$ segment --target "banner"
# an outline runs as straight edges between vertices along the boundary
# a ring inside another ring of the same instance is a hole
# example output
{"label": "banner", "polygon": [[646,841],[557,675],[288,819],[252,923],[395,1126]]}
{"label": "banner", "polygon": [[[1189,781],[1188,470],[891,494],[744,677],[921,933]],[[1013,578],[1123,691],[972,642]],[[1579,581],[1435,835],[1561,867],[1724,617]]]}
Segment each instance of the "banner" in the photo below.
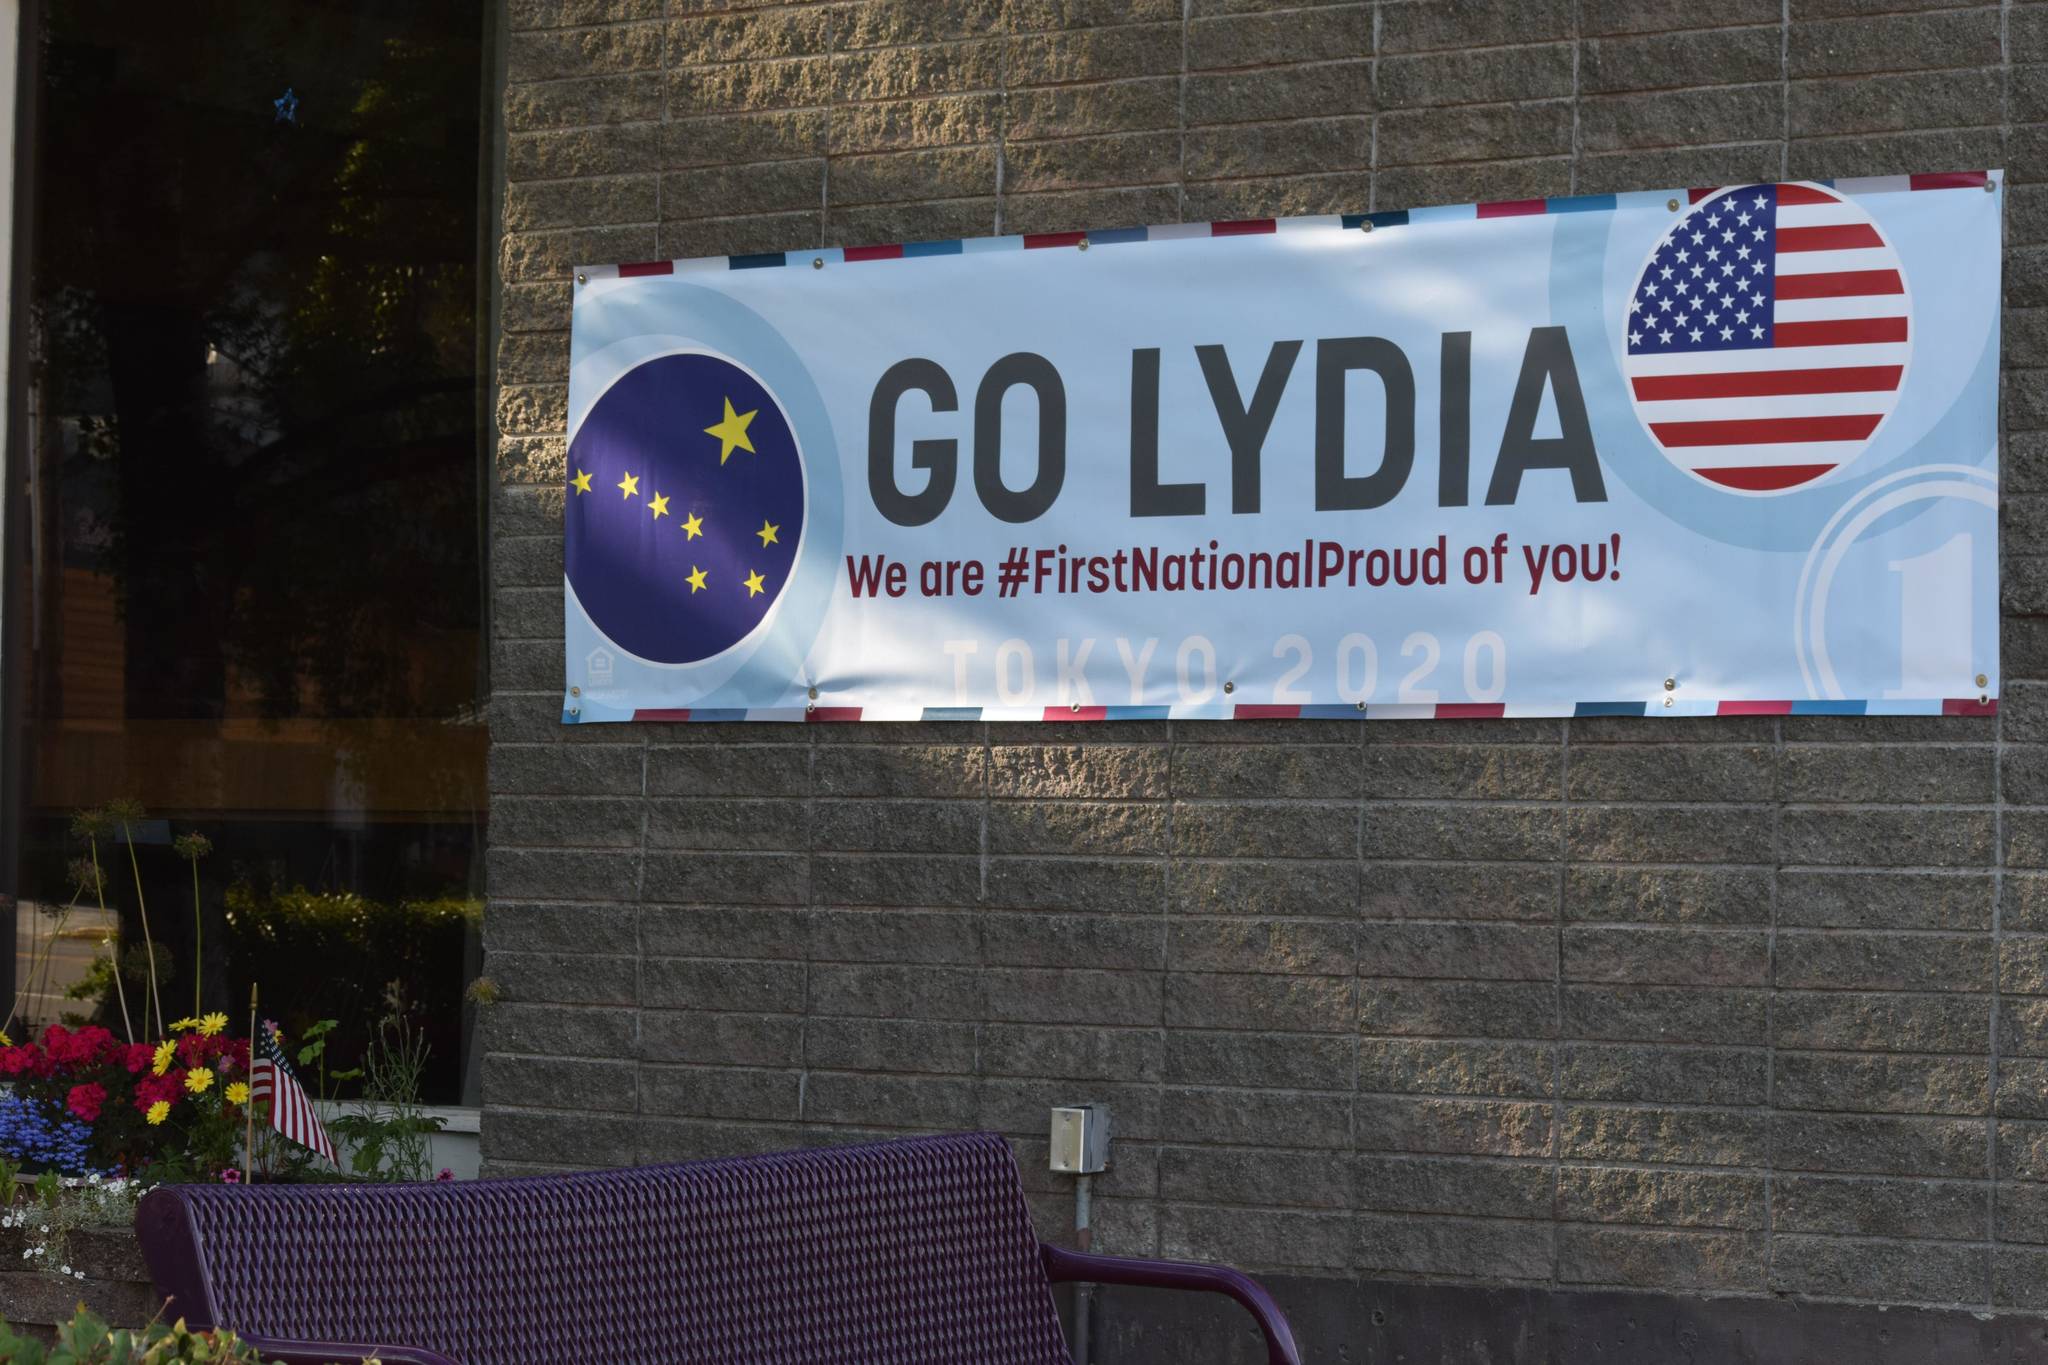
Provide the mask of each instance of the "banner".
{"label": "banner", "polygon": [[591,267],[575,274],[567,450],[565,721],[1821,713],[1984,713],[1998,697],[1997,427],[2002,176],[1979,172],[1826,183],[1767,184],[1274,221],[1199,224]]}

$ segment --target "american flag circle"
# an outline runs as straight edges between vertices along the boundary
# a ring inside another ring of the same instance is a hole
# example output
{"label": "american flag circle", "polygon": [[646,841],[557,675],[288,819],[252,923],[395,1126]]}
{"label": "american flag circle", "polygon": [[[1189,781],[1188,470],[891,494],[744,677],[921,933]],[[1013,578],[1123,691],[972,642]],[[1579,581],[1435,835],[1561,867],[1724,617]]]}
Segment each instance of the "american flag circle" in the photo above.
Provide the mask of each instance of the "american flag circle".
{"label": "american flag circle", "polygon": [[1659,241],[1631,292],[1624,324],[1625,367],[1636,412],[1655,443],[1678,467],[1719,488],[1750,494],[1785,493],[1821,479],[1860,455],[1895,406],[1910,352],[1910,303],[1899,259],[1872,219],[1854,202],[1819,184],[1790,183],[1721,189],[1702,195]]}

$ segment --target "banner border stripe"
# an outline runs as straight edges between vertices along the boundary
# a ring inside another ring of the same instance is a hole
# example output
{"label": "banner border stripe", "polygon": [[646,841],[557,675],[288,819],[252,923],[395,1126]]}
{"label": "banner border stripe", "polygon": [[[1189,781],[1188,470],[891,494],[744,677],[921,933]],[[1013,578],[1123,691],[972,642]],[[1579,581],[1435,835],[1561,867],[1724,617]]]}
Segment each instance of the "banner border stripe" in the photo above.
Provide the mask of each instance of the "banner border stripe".
{"label": "banner border stripe", "polygon": [[[1273,234],[1320,227],[1332,230],[1412,226],[1420,223],[1618,210],[1623,199],[1679,198],[1693,205],[1731,186],[1694,187],[1675,189],[1480,202],[1355,213],[1081,229],[1070,231],[817,248],[817,259],[853,263],[890,259],[915,259],[987,251]],[[1815,184],[1852,196],[1890,193],[1997,188],[2005,173],[1996,169],[1932,172],[1895,176],[1751,183]],[[694,268],[756,269],[787,266],[800,251],[752,253],[572,267],[579,282],[667,275]]]}
{"label": "banner border stripe", "polygon": [[[869,721],[963,722],[1021,720],[1043,723],[1093,723],[1106,721],[1184,719],[1242,721],[1313,719],[1353,719],[1362,721],[1461,720],[1552,718],[1560,719],[1763,716],[1996,716],[2000,710],[1998,696],[1951,698],[1685,700],[1682,710],[1643,701],[1530,702],[1340,703],[1272,704],[1198,702],[1184,705],[1073,705],[1030,708],[811,706],[807,708],[641,708],[618,718],[641,722],[708,724],[769,721],[835,724]],[[581,707],[572,701],[564,706],[561,719],[566,725],[582,722]]]}

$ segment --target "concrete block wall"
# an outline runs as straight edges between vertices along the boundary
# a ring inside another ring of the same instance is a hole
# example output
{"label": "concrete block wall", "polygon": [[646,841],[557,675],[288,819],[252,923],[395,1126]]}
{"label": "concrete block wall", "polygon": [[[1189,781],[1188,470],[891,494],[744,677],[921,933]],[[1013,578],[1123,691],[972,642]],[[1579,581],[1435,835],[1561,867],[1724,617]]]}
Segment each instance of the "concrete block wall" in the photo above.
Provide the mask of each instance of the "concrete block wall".
{"label": "concrete block wall", "polygon": [[[1101,1193],[1099,1245],[1349,1283],[1413,1278],[1554,1288],[1596,1286],[2048,1311],[2048,686],[2048,186],[2048,4],[1951,5],[1910,0],[1414,0],[1321,4],[1220,0],[877,0],[776,6],[652,0],[510,0],[497,456],[488,965],[505,998],[488,1012],[483,1152],[496,1172],[653,1161],[934,1129],[993,1127],[1014,1136],[1049,1232],[1064,1221],[1068,1189],[1040,1171],[1048,1104],[1102,1098],[1116,1109],[1116,1164]],[[574,263],[1717,183],[2007,166],[2004,705],[1996,719],[565,728],[560,725],[562,464],[570,268]]]}

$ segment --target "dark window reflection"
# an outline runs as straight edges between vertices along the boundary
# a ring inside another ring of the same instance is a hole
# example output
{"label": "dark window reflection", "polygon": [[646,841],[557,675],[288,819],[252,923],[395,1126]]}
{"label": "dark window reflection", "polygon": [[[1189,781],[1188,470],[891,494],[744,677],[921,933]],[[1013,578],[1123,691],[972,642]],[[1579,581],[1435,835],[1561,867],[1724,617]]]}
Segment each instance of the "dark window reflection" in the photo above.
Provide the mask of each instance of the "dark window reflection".
{"label": "dark window reflection", "polygon": [[[168,839],[196,829],[215,850],[200,865],[205,936],[204,1005],[243,1016],[252,977],[287,1029],[333,1016],[340,1053],[360,1046],[392,979],[402,980],[435,1047],[431,1099],[455,1101],[465,1087],[464,986],[474,968],[485,760],[479,414],[479,118],[486,53],[483,3],[137,5],[128,0],[52,0],[41,16],[33,184],[33,324],[24,535],[9,545],[10,605],[20,609],[8,684],[22,689],[20,883],[24,976],[71,894],[72,812],[128,796],[147,807],[140,861],[154,936],[169,952],[166,1010],[193,1003],[191,881]],[[90,914],[72,913],[35,1011],[93,1013],[91,969],[101,936]],[[141,942],[125,851],[108,883],[129,944]]]}

